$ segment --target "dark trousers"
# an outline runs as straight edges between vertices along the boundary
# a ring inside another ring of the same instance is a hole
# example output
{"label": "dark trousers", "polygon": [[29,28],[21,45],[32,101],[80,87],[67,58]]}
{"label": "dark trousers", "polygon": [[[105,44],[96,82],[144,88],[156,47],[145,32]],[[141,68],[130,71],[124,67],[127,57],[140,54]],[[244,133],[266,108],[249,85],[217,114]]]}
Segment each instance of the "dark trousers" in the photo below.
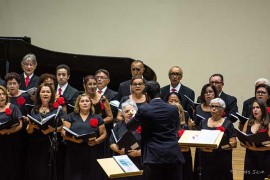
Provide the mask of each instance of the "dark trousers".
{"label": "dark trousers", "polygon": [[173,180],[182,180],[182,167],[181,163],[177,163],[173,164],[144,164],[144,176],[146,180],[168,180],[166,179]]}

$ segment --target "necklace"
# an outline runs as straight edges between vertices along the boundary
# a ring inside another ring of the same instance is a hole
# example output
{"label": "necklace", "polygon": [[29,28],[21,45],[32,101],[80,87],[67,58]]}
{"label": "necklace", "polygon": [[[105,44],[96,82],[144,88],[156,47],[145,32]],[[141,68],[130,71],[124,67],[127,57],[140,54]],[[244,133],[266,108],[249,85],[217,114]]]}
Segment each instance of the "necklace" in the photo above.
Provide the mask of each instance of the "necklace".
{"label": "necklace", "polygon": [[47,108],[45,108],[41,107],[42,111],[41,113],[44,114],[48,113],[47,112]]}

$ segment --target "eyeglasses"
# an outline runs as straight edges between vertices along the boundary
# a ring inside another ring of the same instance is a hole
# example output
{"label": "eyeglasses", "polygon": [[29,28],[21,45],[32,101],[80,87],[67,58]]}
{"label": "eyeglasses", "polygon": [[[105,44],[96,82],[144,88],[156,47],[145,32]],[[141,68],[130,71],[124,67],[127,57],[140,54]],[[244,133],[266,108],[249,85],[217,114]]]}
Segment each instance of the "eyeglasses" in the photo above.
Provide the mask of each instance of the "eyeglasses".
{"label": "eyeglasses", "polygon": [[102,79],[100,80],[109,79],[103,76],[96,76],[96,79]]}
{"label": "eyeglasses", "polygon": [[28,63],[27,63],[22,64],[26,67],[30,66],[31,67],[35,65]]}
{"label": "eyeglasses", "polygon": [[210,105],[211,110],[212,109],[216,108],[214,109],[219,109],[223,107],[220,106]]}
{"label": "eyeglasses", "polygon": [[256,94],[260,95],[264,95],[268,92],[262,91],[257,91]]}
{"label": "eyeglasses", "polygon": [[85,84],[89,87],[97,87],[97,84]]}
{"label": "eyeglasses", "polygon": [[211,94],[215,91],[205,91],[204,93],[205,95],[210,94]]}
{"label": "eyeglasses", "polygon": [[141,68],[131,68],[132,71],[141,71]]}
{"label": "eyeglasses", "polygon": [[171,76],[182,76],[182,73],[179,73],[173,72],[168,74]]}
{"label": "eyeglasses", "polygon": [[139,87],[145,84],[143,83],[134,83],[131,85],[135,87],[139,86]]}
{"label": "eyeglasses", "polygon": [[209,83],[214,85],[215,84],[223,84],[223,82],[211,82]]}

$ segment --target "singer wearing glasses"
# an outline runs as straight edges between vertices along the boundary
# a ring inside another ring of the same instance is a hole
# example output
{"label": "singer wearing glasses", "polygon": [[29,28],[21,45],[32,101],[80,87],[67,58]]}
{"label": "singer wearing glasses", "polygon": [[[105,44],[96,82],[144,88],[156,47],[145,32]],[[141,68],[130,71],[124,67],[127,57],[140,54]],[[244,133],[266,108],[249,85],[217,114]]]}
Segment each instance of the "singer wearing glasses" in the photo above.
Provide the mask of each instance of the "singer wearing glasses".
{"label": "singer wearing glasses", "polygon": [[[63,165],[64,167],[63,145],[61,142],[61,137],[60,133],[54,133],[55,131],[60,132],[62,124],[62,118],[66,115],[59,104],[55,103],[55,92],[53,88],[50,84],[44,83],[39,86],[36,93],[36,101],[34,107],[31,112],[31,116],[38,121],[40,121],[45,118],[49,116],[55,114],[49,121],[54,125],[49,125],[42,128],[33,122],[30,118],[26,117],[24,118],[29,122],[26,128],[28,135],[27,171],[28,176],[27,179],[30,180],[46,180],[51,179],[56,176],[58,180],[63,178]],[[52,145],[56,145],[58,150],[56,155],[55,152]],[[55,166],[57,167],[55,172]]]}
{"label": "singer wearing glasses", "polygon": [[122,103],[129,99],[133,100],[136,104],[138,107],[143,104],[145,104],[147,101],[146,95],[143,92],[143,91],[145,87],[144,81],[142,77],[137,75],[135,75],[131,80],[130,88],[131,90],[131,95],[125,96],[121,99],[120,104],[118,109],[117,120],[120,121],[124,119],[122,114],[121,111],[122,107]]}
{"label": "singer wearing glasses", "polygon": [[230,143],[231,147],[227,149],[222,149],[220,146],[218,149],[206,148],[201,148],[201,159],[200,157],[201,165],[201,180],[217,180],[215,179],[224,180],[233,180],[232,159],[232,148],[236,148],[237,144],[233,125],[230,120],[226,119],[226,117],[221,117],[226,107],[225,102],[220,98],[215,98],[210,101],[210,106],[211,117],[201,121],[201,129],[214,130],[219,130],[224,132]]}

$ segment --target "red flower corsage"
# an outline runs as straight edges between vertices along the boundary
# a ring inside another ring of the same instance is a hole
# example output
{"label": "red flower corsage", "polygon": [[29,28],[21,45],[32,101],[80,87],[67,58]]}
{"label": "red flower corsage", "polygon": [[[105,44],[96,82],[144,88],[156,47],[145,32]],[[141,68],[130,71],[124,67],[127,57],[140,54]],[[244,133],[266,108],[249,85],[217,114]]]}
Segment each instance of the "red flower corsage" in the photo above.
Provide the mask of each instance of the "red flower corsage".
{"label": "red flower corsage", "polygon": [[24,105],[26,102],[25,98],[21,96],[22,97],[18,97],[17,100],[17,104],[20,106]]}
{"label": "red flower corsage", "polygon": [[141,132],[141,126],[138,126],[136,130],[136,131],[139,135]]}
{"label": "red flower corsage", "polygon": [[267,129],[262,129],[257,132],[262,133],[268,131]]}
{"label": "red flower corsage", "polygon": [[5,114],[9,116],[13,113],[12,112],[10,108],[6,108],[5,110]]}
{"label": "red flower corsage", "polygon": [[216,130],[220,130],[222,132],[226,131],[224,130],[226,129],[222,126],[218,126],[220,127],[216,127]]}
{"label": "red flower corsage", "polygon": [[60,105],[64,105],[65,104],[65,100],[64,97],[60,97],[55,101]]}
{"label": "red flower corsage", "polygon": [[185,130],[186,129],[182,129],[178,131],[178,137],[180,138],[183,134]]}
{"label": "red flower corsage", "polygon": [[57,109],[59,106],[58,102],[54,102],[52,106],[53,106],[54,109]]}
{"label": "red flower corsage", "polygon": [[222,117],[226,117],[226,112],[224,111],[223,110]]}
{"label": "red flower corsage", "polygon": [[90,118],[89,124],[90,122],[90,126],[96,128],[98,125],[98,120],[96,118],[92,118],[91,120]]}
{"label": "red flower corsage", "polygon": [[102,110],[106,109],[105,108],[104,103],[100,101],[100,105]]}

